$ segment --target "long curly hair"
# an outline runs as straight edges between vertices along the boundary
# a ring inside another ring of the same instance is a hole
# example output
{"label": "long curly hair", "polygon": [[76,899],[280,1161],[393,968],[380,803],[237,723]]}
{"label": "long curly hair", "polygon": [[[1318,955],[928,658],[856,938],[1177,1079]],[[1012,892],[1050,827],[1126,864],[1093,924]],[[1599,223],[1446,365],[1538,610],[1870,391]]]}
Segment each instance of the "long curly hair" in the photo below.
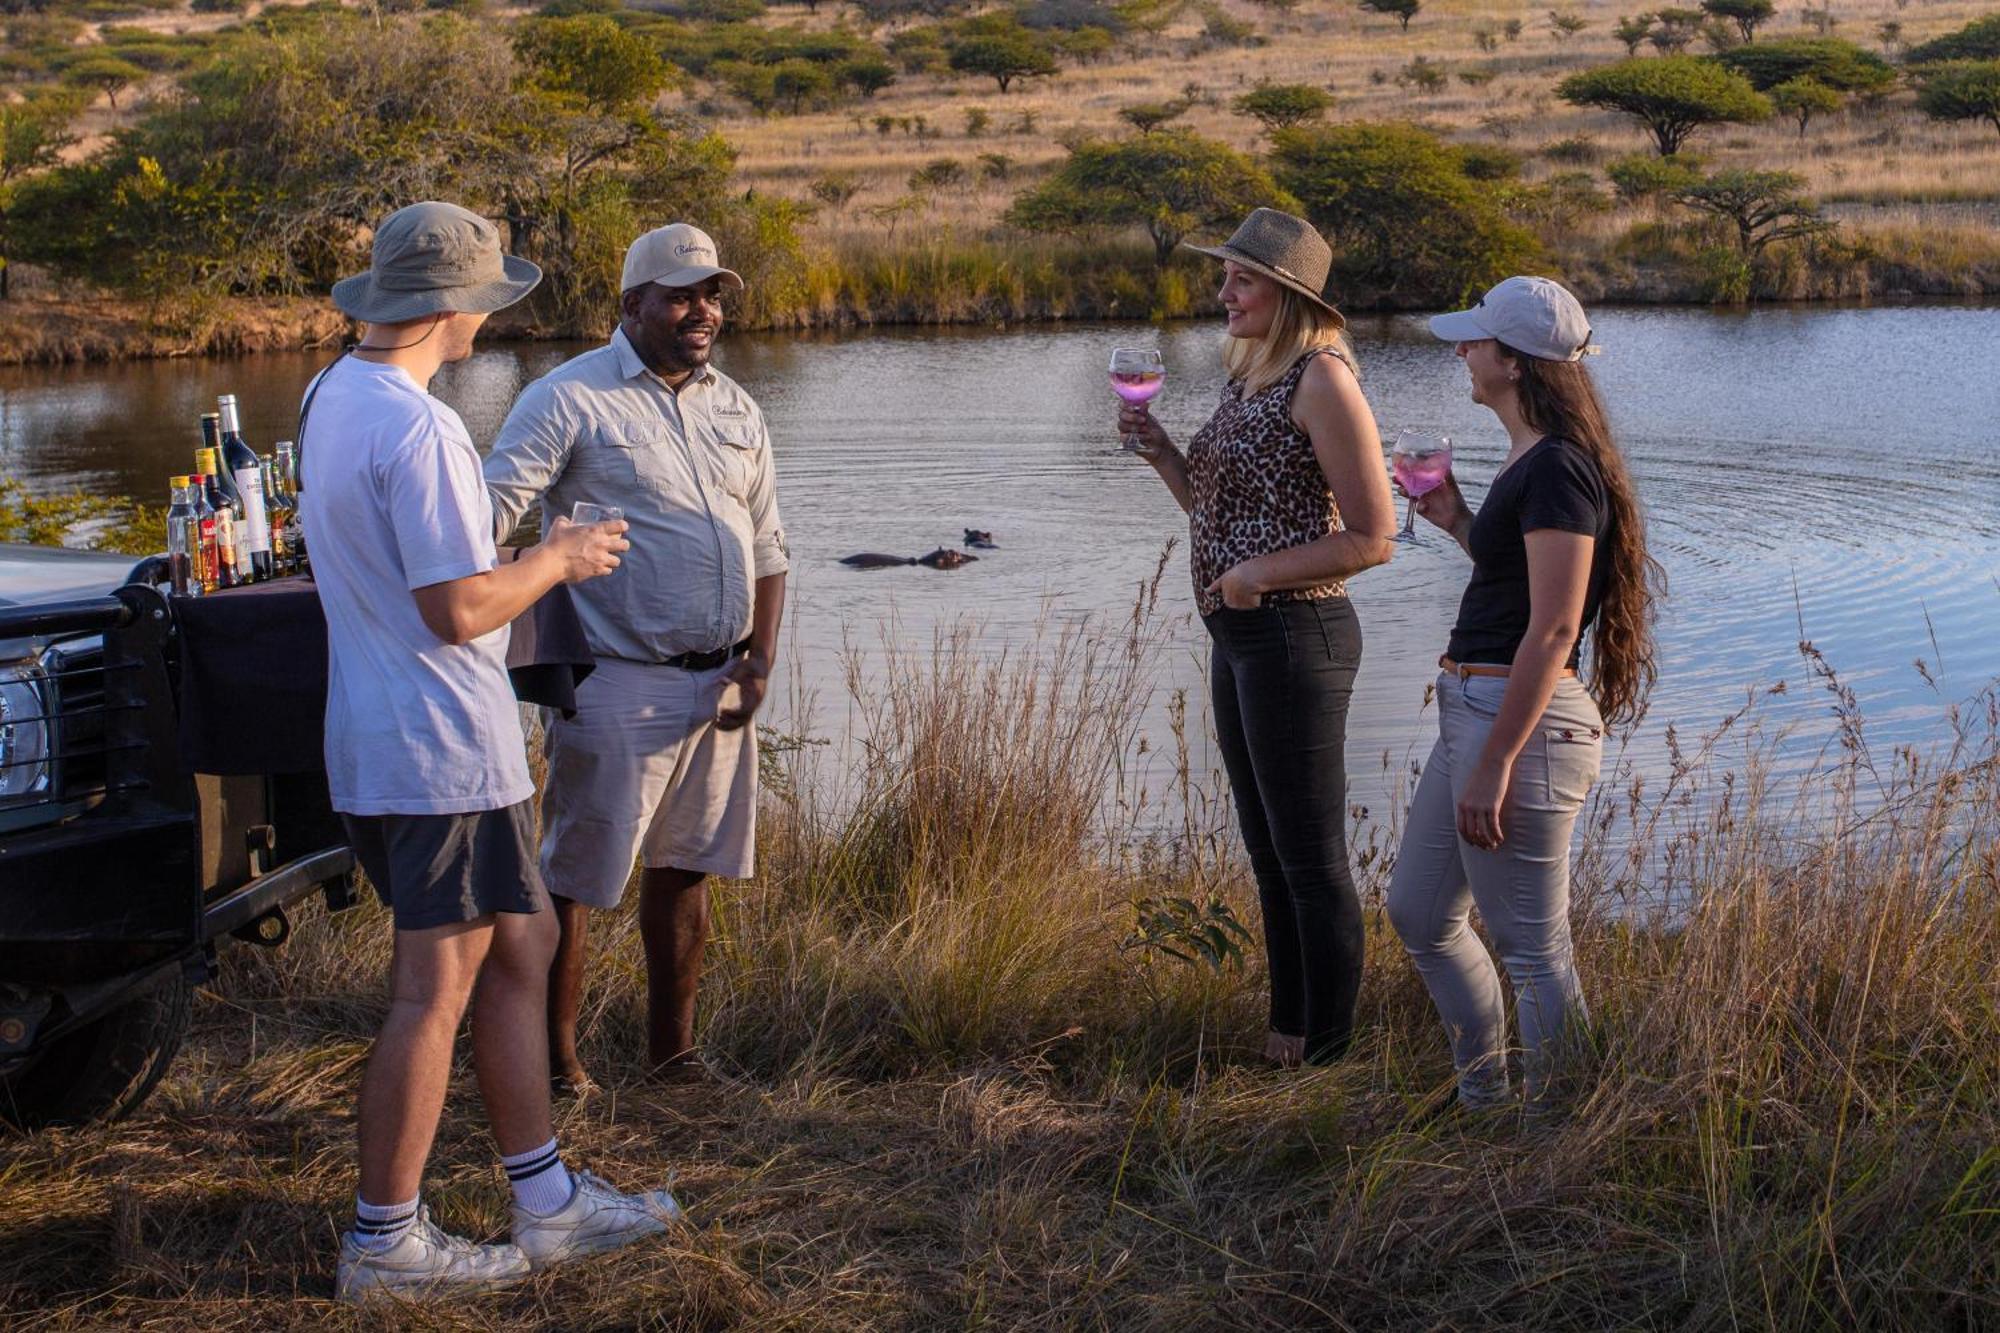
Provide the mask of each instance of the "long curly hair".
{"label": "long curly hair", "polygon": [[1581,363],[1539,359],[1502,344],[1498,347],[1519,366],[1518,397],[1525,422],[1544,435],[1566,439],[1590,455],[1604,481],[1613,519],[1605,543],[1610,561],[1592,635],[1588,686],[1609,726],[1633,725],[1643,716],[1656,678],[1654,627],[1656,603],[1666,595],[1666,572],[1647,550],[1644,517],[1628,470],[1612,436],[1607,415],[1590,373]]}

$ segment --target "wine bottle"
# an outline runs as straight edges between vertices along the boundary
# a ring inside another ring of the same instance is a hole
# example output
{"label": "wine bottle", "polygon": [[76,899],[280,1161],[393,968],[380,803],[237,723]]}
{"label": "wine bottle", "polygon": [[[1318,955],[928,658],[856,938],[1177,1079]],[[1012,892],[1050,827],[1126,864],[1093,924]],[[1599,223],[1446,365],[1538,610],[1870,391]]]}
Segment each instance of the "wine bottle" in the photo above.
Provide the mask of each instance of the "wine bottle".
{"label": "wine bottle", "polygon": [[199,520],[190,502],[191,481],[186,475],[171,477],[170,505],[167,515],[168,560],[170,588],[174,595],[183,597],[200,595],[201,581],[198,566],[201,548]]}
{"label": "wine bottle", "polygon": [[265,581],[275,576],[270,520],[266,507],[262,464],[242,435],[237,398],[232,393],[219,397],[219,411],[222,442],[222,462],[233,478],[244,501],[253,581]]}
{"label": "wine bottle", "polygon": [[205,448],[197,452],[197,469],[203,476],[208,501],[215,513],[215,529],[219,568],[217,581],[221,588],[231,588],[247,583],[247,558],[237,540],[242,527],[239,505],[228,487],[228,479],[220,474],[214,450]]}
{"label": "wine bottle", "polygon": [[203,414],[201,421],[206,451],[212,455],[205,463],[198,461],[197,466],[203,468],[209,479],[211,491],[219,490],[226,501],[235,525],[233,537],[233,559],[237,584],[248,584],[252,579],[247,512],[245,500],[222,456],[220,414]]}

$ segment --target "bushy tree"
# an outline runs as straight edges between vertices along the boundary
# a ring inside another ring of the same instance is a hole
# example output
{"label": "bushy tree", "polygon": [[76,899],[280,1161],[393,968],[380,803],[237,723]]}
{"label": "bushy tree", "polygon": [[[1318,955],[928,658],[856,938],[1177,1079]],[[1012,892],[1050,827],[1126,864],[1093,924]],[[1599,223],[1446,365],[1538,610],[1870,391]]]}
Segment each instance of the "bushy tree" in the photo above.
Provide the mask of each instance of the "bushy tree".
{"label": "bushy tree", "polygon": [[1646,39],[1664,54],[1677,54],[1685,50],[1699,32],[1706,17],[1702,10],[1680,7],[1665,7],[1655,11]]}
{"label": "bushy tree", "polygon": [[1716,59],[1723,65],[1742,74],[1760,92],[1797,78],[1809,78],[1837,92],[1867,93],[1885,89],[1895,81],[1895,71],[1882,57],[1841,38],[1797,38],[1755,43],[1721,53]]}
{"label": "bushy tree", "polygon": [[1005,22],[982,23],[951,39],[947,47],[949,68],[957,72],[994,78],[1003,95],[1016,80],[1056,74],[1058,67],[1049,38],[1040,33],[1026,28],[1008,18]]}
{"label": "bushy tree", "polygon": [[1958,30],[1912,48],[1906,54],[1907,63],[1918,64],[1947,61],[2000,59],[2000,12],[1971,21]]}
{"label": "bushy tree", "polygon": [[1359,0],[1360,7],[1371,12],[1392,16],[1399,20],[1402,30],[1407,32],[1410,22],[1421,9],[1421,0]]}
{"label": "bushy tree", "polygon": [[1253,159],[1229,146],[1184,130],[1166,130],[1116,142],[1084,141],[1071,148],[1067,158],[1043,184],[1017,197],[1006,215],[1012,224],[1033,231],[1075,231],[1134,226],[1144,227],[1153,243],[1157,265],[1164,270],[1181,241],[1195,230],[1231,227],[1256,206],[1297,207]]}
{"label": "bushy tree", "polygon": [[1778,85],[1770,90],[1769,95],[1778,113],[1791,117],[1797,121],[1801,140],[1805,137],[1810,120],[1815,116],[1832,114],[1840,109],[1842,102],[1840,94],[1808,76],[1802,76]]}
{"label": "bushy tree", "polygon": [[36,93],[16,102],[0,103],[0,300],[7,299],[10,284],[8,218],[15,186],[31,174],[56,165],[63,151],[76,141],[69,125],[81,109],[77,95]]}
{"label": "bushy tree", "polygon": [[1923,81],[1918,94],[1918,107],[1929,117],[1943,121],[1985,120],[2000,131],[2000,58],[1978,61],[1953,62],[1941,66]]}
{"label": "bushy tree", "polygon": [[1700,8],[1707,14],[1734,24],[1744,43],[1754,42],[1756,28],[1771,18],[1776,10],[1773,0],[1700,0]]}
{"label": "bushy tree", "polygon": [[1504,216],[1491,189],[1467,177],[1462,152],[1413,124],[1358,124],[1287,129],[1274,137],[1277,182],[1298,198],[1308,217],[1326,233],[1334,248],[1342,289],[1354,296],[1391,299],[1406,304],[1455,302],[1532,263],[1539,248],[1532,234]]}
{"label": "bushy tree", "polygon": [[1654,25],[1654,16],[1650,13],[1641,13],[1620,18],[1613,28],[1613,35],[1625,47],[1628,58],[1637,56],[1638,47],[1648,41]]}
{"label": "bushy tree", "polygon": [[1320,88],[1305,84],[1265,84],[1237,97],[1231,104],[1233,111],[1256,120],[1271,132],[1320,119],[1336,100],[1332,94]]}
{"label": "bushy tree", "polygon": [[670,83],[670,70],[655,49],[606,16],[588,16],[534,19],[523,25],[515,37],[515,50],[532,71],[536,84],[551,95],[569,100],[591,112],[610,113],[641,106],[656,97]]}
{"label": "bushy tree", "polygon": [[1703,178],[1700,159],[1688,154],[1662,157],[1640,153],[1616,160],[1607,166],[1606,173],[1619,199],[1627,203],[1650,201],[1660,203],[1670,199],[1679,192],[1695,185]]}
{"label": "bushy tree", "polygon": [[1660,156],[1675,154],[1690,136],[1707,126],[1724,123],[1751,123],[1769,118],[1772,104],[1740,75],[1701,58],[1668,55],[1657,59],[1632,59],[1567,77],[1557,88],[1558,95],[1572,104],[1616,110],[1640,122],[1653,135]]}
{"label": "bushy tree", "polygon": [[1756,257],[1775,242],[1825,234],[1833,225],[1820,214],[1818,207],[1803,196],[1805,178],[1790,172],[1729,169],[1701,178],[1674,191],[1673,198],[1681,204],[1727,221],[1735,230],[1739,251],[1746,260]]}
{"label": "bushy tree", "polygon": [[1172,101],[1139,103],[1121,107],[1117,113],[1119,118],[1142,133],[1151,133],[1178,119],[1188,111],[1190,105],[1186,100],[1177,99]]}
{"label": "bushy tree", "polygon": [[65,83],[104,94],[112,108],[116,110],[118,93],[145,78],[146,71],[129,61],[112,56],[93,55],[76,61],[65,67],[62,77]]}
{"label": "bushy tree", "polygon": [[1572,12],[1551,10],[1547,16],[1550,29],[1559,42],[1564,42],[1586,29],[1590,26],[1589,21]]}

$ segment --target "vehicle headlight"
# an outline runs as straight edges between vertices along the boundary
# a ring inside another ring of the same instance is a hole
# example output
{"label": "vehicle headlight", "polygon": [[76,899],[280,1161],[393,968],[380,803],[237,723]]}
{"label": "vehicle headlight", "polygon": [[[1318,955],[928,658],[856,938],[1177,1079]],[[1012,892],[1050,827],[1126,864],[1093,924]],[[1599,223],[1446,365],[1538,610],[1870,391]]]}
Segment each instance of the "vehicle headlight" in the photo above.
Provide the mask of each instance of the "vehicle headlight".
{"label": "vehicle headlight", "polygon": [[49,685],[35,663],[18,663],[0,666],[0,806],[26,804],[49,797],[51,781]]}

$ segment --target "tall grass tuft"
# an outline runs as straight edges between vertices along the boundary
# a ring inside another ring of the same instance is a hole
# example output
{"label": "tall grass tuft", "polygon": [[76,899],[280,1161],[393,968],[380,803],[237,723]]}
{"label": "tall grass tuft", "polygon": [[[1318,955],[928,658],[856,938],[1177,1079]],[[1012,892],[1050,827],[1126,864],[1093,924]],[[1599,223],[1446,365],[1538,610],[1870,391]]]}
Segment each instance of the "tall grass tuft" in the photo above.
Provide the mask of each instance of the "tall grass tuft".
{"label": "tall grass tuft", "polygon": [[[1775,765],[1757,689],[1704,735],[1669,737],[1665,772],[1613,767],[1580,831],[1575,921],[1591,1019],[1579,1032],[1560,1121],[1431,1114],[1451,1075],[1443,1030],[1380,912],[1397,813],[1355,815],[1371,933],[1361,1039],[1345,1064],[1285,1074],[1255,1064],[1264,1021],[1261,964],[1185,962],[1133,944],[1136,902],[1178,895],[1256,920],[1221,796],[1190,773],[1185,699],[1149,709],[1160,660],[1189,634],[1142,590],[1130,620],[1066,626],[1023,651],[990,651],[968,630],[848,654],[849,748],[791,747],[763,818],[758,878],[717,887],[701,1041],[720,1078],[711,1087],[650,1089],[637,1068],[643,969],[630,918],[610,919],[586,1008],[585,1060],[613,1092],[561,1113],[569,1155],[632,1184],[677,1169],[697,1230],[434,1315],[435,1326],[794,1328],[1746,1327],[1985,1328],[2000,1312],[2000,696],[1992,688],[1951,708],[1941,749],[1875,751],[1856,698],[1807,644],[1803,663],[1834,709],[1826,752],[1803,769]],[[27,1326],[263,1327],[326,1320],[334,1231],[352,1191],[347,1121],[364,1046],[380,1013],[387,919],[370,907],[335,919],[309,915],[285,950],[236,953],[202,1002],[196,1039],[145,1115],[131,1123],[0,1143],[0,1303]],[[461,1068],[427,1188],[442,1221],[475,1233],[504,1229],[504,1195]]]}

